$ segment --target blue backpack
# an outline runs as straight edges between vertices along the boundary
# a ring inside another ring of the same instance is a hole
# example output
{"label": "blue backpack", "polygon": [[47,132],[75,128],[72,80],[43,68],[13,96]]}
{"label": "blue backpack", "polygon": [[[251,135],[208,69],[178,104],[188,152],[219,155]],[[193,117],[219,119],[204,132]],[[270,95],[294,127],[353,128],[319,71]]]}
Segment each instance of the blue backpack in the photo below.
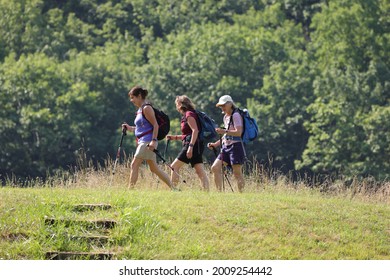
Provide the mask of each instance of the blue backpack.
{"label": "blue backpack", "polygon": [[199,138],[201,141],[206,140],[212,140],[212,139],[217,137],[217,133],[214,129],[218,126],[217,125],[214,120],[210,118],[207,114],[201,111],[197,110],[195,110],[196,113],[198,117],[200,124],[200,129]]}
{"label": "blue backpack", "polygon": [[[259,133],[259,129],[257,123],[255,119],[251,117],[247,109],[243,109],[238,108],[234,109],[240,114],[243,119],[243,132],[241,136],[242,140],[242,141],[245,145],[251,141],[253,141],[258,137]],[[233,121],[233,118],[230,119]]]}

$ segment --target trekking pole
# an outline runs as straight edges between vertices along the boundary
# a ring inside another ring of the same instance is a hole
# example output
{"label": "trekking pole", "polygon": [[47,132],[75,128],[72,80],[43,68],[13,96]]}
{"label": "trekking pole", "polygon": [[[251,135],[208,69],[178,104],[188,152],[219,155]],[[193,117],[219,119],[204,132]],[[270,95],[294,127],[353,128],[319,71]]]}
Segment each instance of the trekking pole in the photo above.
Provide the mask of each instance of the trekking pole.
{"label": "trekking pole", "polygon": [[170,166],[162,156],[158,150],[156,149],[154,149],[153,152],[162,160],[164,164],[168,166],[178,177],[182,179],[183,182],[184,183],[186,183],[186,180],[183,179],[182,178],[179,173],[175,170],[174,169],[172,166]]}
{"label": "trekking pole", "polygon": [[126,133],[126,129],[125,126],[122,130],[122,134],[119,147],[118,148],[116,156],[116,160],[115,160],[113,169],[112,174],[113,176],[115,173],[116,166],[120,158],[120,156],[123,140],[124,136],[128,133]]}
{"label": "trekking pole", "polygon": [[250,167],[251,163],[249,159],[248,159],[246,151],[244,142],[243,141],[241,136],[240,140],[244,155],[244,163],[243,165],[244,171],[248,170],[251,166]]}
{"label": "trekking pole", "polygon": [[[234,192],[233,188],[229,179],[226,172],[225,171],[223,167],[223,161],[222,164],[222,169],[223,175],[226,179],[232,191],[233,192]],[[216,158],[218,157],[218,153],[217,149],[213,146],[212,147],[213,151]]]}
{"label": "trekking pole", "polygon": [[224,176],[224,172],[223,159],[222,144],[222,137],[220,134],[219,138],[220,144],[220,151],[222,163],[221,167],[222,175],[222,187],[223,191],[225,191]]}

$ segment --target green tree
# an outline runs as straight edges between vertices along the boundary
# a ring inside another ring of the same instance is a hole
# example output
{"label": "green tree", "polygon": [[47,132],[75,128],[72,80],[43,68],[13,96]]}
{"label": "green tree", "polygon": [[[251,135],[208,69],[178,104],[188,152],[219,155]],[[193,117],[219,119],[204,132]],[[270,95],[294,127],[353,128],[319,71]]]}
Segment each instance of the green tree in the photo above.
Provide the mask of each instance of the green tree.
{"label": "green tree", "polygon": [[1,90],[0,108],[2,108],[0,117],[1,123],[1,158],[2,174],[8,174],[13,173],[19,176],[32,176],[45,175],[47,171],[58,165],[62,160],[64,164],[70,163],[58,142],[60,132],[55,120],[56,113],[54,109],[56,97],[66,88],[67,81],[63,79],[60,75],[55,61],[42,55],[20,56],[17,62],[14,57],[8,57],[1,68]]}
{"label": "green tree", "polygon": [[154,37],[162,38],[172,33],[175,33],[190,29],[193,24],[202,24],[210,22],[214,23],[225,22],[232,23],[232,17],[236,14],[242,14],[251,9],[258,10],[264,6],[256,0],[226,0],[222,1],[216,0],[190,0],[186,1],[174,0],[133,0],[132,3],[136,20],[135,23],[140,26],[143,33],[147,30],[152,30]]}
{"label": "green tree", "polygon": [[272,0],[271,3],[275,3],[279,4],[285,15],[286,19],[293,20],[297,24],[299,24],[302,28],[302,33],[308,41],[310,41],[311,25],[312,19],[315,14],[321,11],[321,3],[327,3],[327,0]]}
{"label": "green tree", "polygon": [[288,62],[282,62],[272,65],[270,69],[270,74],[264,77],[264,87],[254,93],[259,98],[255,103],[254,110],[259,117],[259,125],[261,129],[260,139],[262,150],[261,148],[259,158],[272,161],[273,166],[288,171],[295,169],[294,161],[300,158],[305,148],[309,136],[304,124],[308,117],[306,110],[313,100],[313,92],[312,85],[314,77],[314,73],[310,66],[309,60],[303,52],[298,52],[296,57],[291,58]]}
{"label": "green tree", "polygon": [[[298,167],[307,167],[317,172],[324,173],[341,172],[346,175],[371,175],[381,179],[387,178],[390,173],[388,161],[384,158],[389,154],[388,144],[383,144],[389,137],[388,109],[389,105],[389,83],[390,73],[387,65],[389,65],[388,25],[382,23],[388,21],[388,4],[384,1],[343,1],[340,3],[330,2],[328,7],[324,7],[323,12],[314,18],[313,25],[316,30],[313,34],[313,46],[318,62],[319,71],[323,74],[315,78],[314,87],[315,101],[308,108],[311,118],[305,123],[310,135],[307,147],[303,155],[302,161],[297,163]],[[374,130],[384,133],[380,137],[374,136]]]}
{"label": "green tree", "polygon": [[386,178],[390,172],[388,160],[384,159],[389,155],[389,145],[384,143],[390,136],[390,125],[387,121],[389,104],[386,95],[389,90],[389,85],[383,78],[387,80],[390,76],[387,69],[373,63],[367,73],[360,73],[355,69],[349,68],[345,71],[332,69],[316,82],[315,94],[317,99],[309,106],[308,111],[312,116],[310,120],[305,123],[310,133],[308,145],[303,155],[303,162],[297,163],[299,167],[307,166],[319,173],[331,173],[340,172],[348,176],[361,175],[371,175],[381,179]]}
{"label": "green tree", "polygon": [[[109,152],[115,150],[120,137],[120,122],[133,122],[135,109],[127,99],[128,89],[137,84],[149,89],[151,100],[171,116],[173,129],[178,131],[178,114],[172,104],[176,95],[187,94],[194,100],[197,106],[221,123],[221,115],[215,104],[221,95],[230,94],[240,107],[247,107],[259,123],[261,135],[257,143],[249,146],[248,150],[260,160],[267,160],[270,154],[279,167],[324,173],[342,172],[348,175],[371,175],[381,179],[389,177],[389,67],[389,1],[385,0],[203,0],[199,1],[155,0],[74,0],[60,1],[38,0],[0,0],[0,150],[1,174],[15,173],[21,176],[41,176],[75,164],[75,154],[81,149],[96,163],[103,161]],[[135,145],[133,136],[128,136],[125,146],[132,150]]]}
{"label": "green tree", "polygon": [[[275,5],[262,12],[251,11],[247,16],[241,15],[234,18],[236,25],[225,23],[213,24],[211,23],[193,27],[187,31],[167,36],[167,41],[160,40],[150,49],[148,64],[144,69],[146,77],[150,78],[148,83],[157,100],[168,110],[177,94],[188,94],[201,109],[207,111],[216,121],[221,122],[220,111],[214,107],[220,95],[230,94],[239,106],[249,108],[252,115],[257,118],[261,128],[261,145],[254,145],[247,150],[263,159],[267,159],[269,151],[282,163],[293,169],[294,160],[300,157],[307,140],[307,133],[303,125],[306,115],[305,108],[311,102],[313,76],[307,56],[304,51],[306,43],[301,28],[285,18],[279,6]],[[265,15],[272,15],[265,20]]]}
{"label": "green tree", "polygon": [[74,54],[68,62],[60,63],[56,60],[41,54],[22,56],[17,60],[13,57],[8,57],[0,69],[0,107],[2,108],[0,116],[1,130],[1,174],[15,174],[22,177],[31,176],[44,176],[52,173],[61,168],[68,168],[76,164],[76,155],[81,148],[85,154],[96,163],[102,163],[117,144],[116,140],[120,135],[120,125],[129,110],[127,96],[128,89],[136,78],[134,74],[143,55],[135,42],[128,42],[128,44],[113,44],[98,49],[92,54]]}

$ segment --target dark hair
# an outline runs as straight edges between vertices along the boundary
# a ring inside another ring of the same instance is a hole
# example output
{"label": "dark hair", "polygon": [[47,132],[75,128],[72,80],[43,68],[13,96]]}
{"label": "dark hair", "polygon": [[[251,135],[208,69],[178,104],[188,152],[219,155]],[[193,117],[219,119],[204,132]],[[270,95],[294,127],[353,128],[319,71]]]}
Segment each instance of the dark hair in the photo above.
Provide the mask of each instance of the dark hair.
{"label": "dark hair", "polygon": [[130,90],[128,94],[129,96],[132,95],[138,97],[140,94],[142,98],[142,99],[146,99],[147,94],[148,96],[148,91],[139,86],[136,86],[134,87]]}

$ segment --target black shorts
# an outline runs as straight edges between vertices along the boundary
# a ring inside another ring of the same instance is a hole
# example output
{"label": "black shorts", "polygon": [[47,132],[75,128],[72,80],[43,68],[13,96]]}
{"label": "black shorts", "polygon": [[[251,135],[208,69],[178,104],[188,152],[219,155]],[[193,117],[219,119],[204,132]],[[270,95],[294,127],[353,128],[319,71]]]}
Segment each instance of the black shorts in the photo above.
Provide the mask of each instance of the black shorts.
{"label": "black shorts", "polygon": [[204,150],[204,144],[203,142],[199,142],[197,141],[194,146],[193,149],[193,154],[191,159],[188,159],[186,154],[189,146],[189,143],[185,142],[183,145],[182,149],[177,157],[177,159],[183,162],[188,164],[190,163],[192,167],[199,163],[203,163],[203,159],[202,157]]}

